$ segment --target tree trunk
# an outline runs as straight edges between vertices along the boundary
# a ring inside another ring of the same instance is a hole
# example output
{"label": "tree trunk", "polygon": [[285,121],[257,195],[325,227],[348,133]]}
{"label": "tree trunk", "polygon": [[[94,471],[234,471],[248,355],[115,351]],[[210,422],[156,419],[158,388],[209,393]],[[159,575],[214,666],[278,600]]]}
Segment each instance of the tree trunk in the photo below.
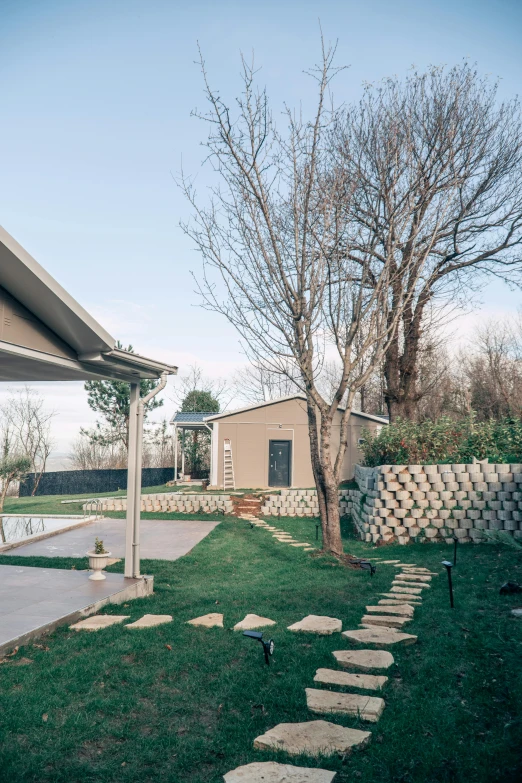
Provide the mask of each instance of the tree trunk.
{"label": "tree trunk", "polygon": [[322,530],[323,550],[340,558],[344,554],[341,536],[338,485],[332,465],[330,450],[332,421],[322,414],[320,427],[317,420],[317,412],[313,401],[308,401],[308,419],[312,467],[317,491]]}

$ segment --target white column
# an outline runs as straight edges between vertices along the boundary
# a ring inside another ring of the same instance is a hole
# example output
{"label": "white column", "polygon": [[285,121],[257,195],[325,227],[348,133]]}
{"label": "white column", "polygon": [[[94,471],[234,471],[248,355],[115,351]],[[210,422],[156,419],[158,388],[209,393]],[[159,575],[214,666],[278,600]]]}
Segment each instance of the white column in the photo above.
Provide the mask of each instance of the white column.
{"label": "white column", "polygon": [[[136,464],[138,421],[138,409],[140,388],[139,384],[130,384],[130,407],[129,424],[128,447],[128,470],[127,493],[126,531],[125,548],[125,577],[133,577],[133,551],[134,535],[135,513],[135,489],[137,476],[136,471]],[[141,471],[140,473],[140,484],[141,482]]]}
{"label": "white column", "polygon": [[185,473],[185,453],[184,449],[185,437],[185,430],[186,429],[182,428],[182,444],[181,449],[182,463],[182,467],[181,471],[184,476]]}
{"label": "white column", "polygon": [[177,475],[178,459],[178,429],[177,424],[174,424],[174,478],[176,482],[178,477]]}
{"label": "white column", "polygon": [[144,405],[142,400],[139,400],[138,405],[136,447],[136,475],[134,489],[134,524],[133,547],[133,577],[140,577],[140,532],[141,510],[142,467],[143,434],[144,412]]}

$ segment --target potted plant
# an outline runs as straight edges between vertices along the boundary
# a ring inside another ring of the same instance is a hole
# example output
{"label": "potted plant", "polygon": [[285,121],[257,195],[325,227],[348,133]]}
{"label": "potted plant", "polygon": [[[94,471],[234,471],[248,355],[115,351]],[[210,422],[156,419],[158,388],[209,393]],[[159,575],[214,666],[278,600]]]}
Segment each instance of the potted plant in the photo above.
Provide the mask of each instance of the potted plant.
{"label": "potted plant", "polygon": [[106,568],[108,558],[112,555],[104,547],[103,541],[96,537],[93,550],[87,552],[89,559],[89,567],[93,572],[89,577],[90,580],[98,581],[106,579],[106,575],[103,573],[103,569]]}

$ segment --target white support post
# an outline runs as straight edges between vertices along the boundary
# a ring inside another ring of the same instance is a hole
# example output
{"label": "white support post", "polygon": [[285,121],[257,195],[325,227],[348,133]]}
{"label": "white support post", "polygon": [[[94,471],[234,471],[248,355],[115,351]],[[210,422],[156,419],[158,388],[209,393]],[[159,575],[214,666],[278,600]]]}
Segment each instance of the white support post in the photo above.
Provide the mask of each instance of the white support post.
{"label": "white support post", "polygon": [[184,449],[185,437],[185,430],[186,429],[182,428],[182,444],[181,448],[182,464],[181,474],[182,473],[183,477],[185,473],[185,453]]}
{"label": "white support post", "polygon": [[[137,476],[136,467],[137,442],[138,424],[138,414],[140,387],[139,384],[130,384],[130,405],[128,445],[128,471],[127,494],[126,530],[125,553],[125,577],[131,577],[134,575],[133,558],[133,551],[135,520],[135,492]],[[141,470],[138,478],[141,485]]]}
{"label": "white support post", "polygon": [[137,578],[140,577],[140,532],[141,510],[142,469],[143,432],[144,418],[144,404],[141,398],[138,403],[138,421],[136,443],[136,477],[134,489],[134,524],[133,547],[133,577]]}
{"label": "white support post", "polygon": [[176,483],[178,478],[177,472],[178,464],[178,429],[177,424],[174,424],[174,479]]}

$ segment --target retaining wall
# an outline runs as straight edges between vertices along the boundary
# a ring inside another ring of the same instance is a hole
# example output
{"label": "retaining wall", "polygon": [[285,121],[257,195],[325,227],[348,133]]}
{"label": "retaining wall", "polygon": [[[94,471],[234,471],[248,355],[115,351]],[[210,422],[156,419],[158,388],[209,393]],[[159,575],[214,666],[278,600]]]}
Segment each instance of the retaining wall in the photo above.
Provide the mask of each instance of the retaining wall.
{"label": "retaining wall", "polygon": [[[203,493],[188,494],[174,493],[142,494],[141,505],[141,511],[146,512],[205,513],[214,513],[219,510],[227,514],[233,512],[233,505],[230,495]],[[127,497],[115,497],[113,498],[101,498],[85,503],[83,507],[85,511],[95,512],[97,510],[103,513],[114,511],[127,511]]]}
{"label": "retaining wall", "polygon": [[462,542],[478,542],[484,538],[483,530],[505,530],[518,539],[522,539],[522,464],[474,464],[414,465],[388,465],[372,468],[356,467],[355,478],[359,489],[350,490],[349,508],[362,540],[377,542],[394,540],[403,545],[411,540],[439,542],[443,540],[449,543],[454,535]]}
{"label": "retaining wall", "polygon": [[[319,508],[317,498],[317,491],[313,489],[282,489],[279,495],[267,495],[261,508],[262,514],[266,516],[313,516],[315,517],[319,515]],[[341,514],[345,514],[350,513],[352,505],[351,490],[339,490],[339,501]]]}

